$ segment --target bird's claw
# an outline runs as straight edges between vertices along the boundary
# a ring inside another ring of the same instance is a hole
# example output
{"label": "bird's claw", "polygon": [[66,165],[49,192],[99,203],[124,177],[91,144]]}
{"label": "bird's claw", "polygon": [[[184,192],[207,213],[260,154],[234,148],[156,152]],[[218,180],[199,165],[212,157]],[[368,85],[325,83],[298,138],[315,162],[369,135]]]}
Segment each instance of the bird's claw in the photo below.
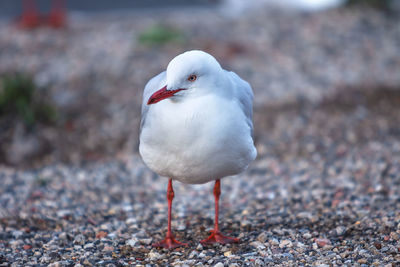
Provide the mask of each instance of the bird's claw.
{"label": "bird's claw", "polygon": [[189,245],[187,243],[183,243],[176,240],[172,236],[170,237],[166,236],[165,239],[159,242],[152,244],[153,247],[159,248],[174,249],[180,247]]}
{"label": "bird's claw", "polygon": [[222,235],[219,231],[212,231],[211,235],[208,238],[201,241],[199,241],[203,244],[211,244],[218,243],[223,244],[236,243],[240,242],[240,239],[226,236]]}

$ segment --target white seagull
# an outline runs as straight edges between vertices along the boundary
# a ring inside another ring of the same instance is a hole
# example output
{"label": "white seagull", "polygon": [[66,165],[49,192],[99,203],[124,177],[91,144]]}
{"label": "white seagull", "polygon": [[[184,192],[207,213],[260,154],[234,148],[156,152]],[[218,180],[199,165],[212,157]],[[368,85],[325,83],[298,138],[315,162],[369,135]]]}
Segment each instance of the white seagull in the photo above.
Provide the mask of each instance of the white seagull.
{"label": "white seagull", "polygon": [[172,186],[172,180],[177,180],[189,184],[200,184],[215,180],[214,192],[215,200],[215,225],[211,235],[200,242],[205,243],[227,243],[238,242],[239,239],[225,236],[220,233],[218,224],[220,187],[220,178],[237,174],[245,170],[256,157],[257,153],[253,140],[253,126],[252,117],[253,93],[250,85],[233,72],[224,70],[213,56],[203,51],[193,50],[176,56],[168,65],[167,69],[150,80],[145,87],[143,97],[139,151],[146,165],[153,171],[162,176],[169,177],[167,193],[168,207],[168,230],[164,240],[152,245],[171,249],[188,244],[176,241],[171,230],[171,209],[174,192]]}

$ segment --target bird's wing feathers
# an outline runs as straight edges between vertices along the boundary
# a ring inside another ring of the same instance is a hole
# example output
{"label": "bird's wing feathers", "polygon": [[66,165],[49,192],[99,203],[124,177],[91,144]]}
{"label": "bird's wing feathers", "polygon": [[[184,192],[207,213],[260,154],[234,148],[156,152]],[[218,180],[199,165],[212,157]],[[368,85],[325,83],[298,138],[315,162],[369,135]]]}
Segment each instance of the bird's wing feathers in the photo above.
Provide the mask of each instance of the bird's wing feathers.
{"label": "bird's wing feathers", "polygon": [[251,134],[254,138],[253,133],[253,103],[254,95],[251,87],[249,83],[242,79],[235,73],[231,71],[227,71],[227,73],[231,80],[233,85],[232,88],[234,88],[234,94],[237,98],[242,109],[246,117],[246,121],[249,126],[251,130]]}
{"label": "bird's wing feathers", "polygon": [[143,126],[145,123],[146,117],[149,109],[149,105],[147,105],[147,102],[151,95],[158,90],[165,86],[166,78],[166,72],[164,71],[152,78],[146,85],[143,92],[142,105],[141,112],[141,116],[140,133]]}

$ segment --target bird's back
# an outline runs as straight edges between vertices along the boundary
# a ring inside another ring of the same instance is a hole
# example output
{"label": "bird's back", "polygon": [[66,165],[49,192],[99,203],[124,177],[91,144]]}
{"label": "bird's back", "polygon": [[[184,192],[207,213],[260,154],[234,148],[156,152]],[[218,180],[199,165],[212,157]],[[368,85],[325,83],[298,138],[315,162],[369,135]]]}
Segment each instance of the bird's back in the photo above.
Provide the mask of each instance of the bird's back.
{"label": "bird's back", "polygon": [[238,102],[243,113],[245,114],[247,123],[251,129],[251,136],[254,137],[253,130],[253,103],[254,95],[251,87],[249,83],[242,79],[234,72],[230,71],[226,71],[226,73],[229,78],[231,82],[231,88]]}

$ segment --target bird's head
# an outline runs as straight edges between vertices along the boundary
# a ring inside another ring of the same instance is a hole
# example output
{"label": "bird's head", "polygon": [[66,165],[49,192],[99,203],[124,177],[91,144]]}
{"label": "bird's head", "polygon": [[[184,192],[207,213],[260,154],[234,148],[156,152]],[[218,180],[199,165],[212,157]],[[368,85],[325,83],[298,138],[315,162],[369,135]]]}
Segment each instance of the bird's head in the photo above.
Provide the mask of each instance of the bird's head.
{"label": "bird's head", "polygon": [[173,97],[175,99],[181,99],[188,96],[199,95],[204,94],[216,87],[218,81],[221,77],[221,73],[223,70],[215,58],[209,54],[205,52],[197,50],[192,50],[176,56],[169,64],[166,71],[166,85],[151,95],[147,103],[148,105],[153,104],[165,99]]}

